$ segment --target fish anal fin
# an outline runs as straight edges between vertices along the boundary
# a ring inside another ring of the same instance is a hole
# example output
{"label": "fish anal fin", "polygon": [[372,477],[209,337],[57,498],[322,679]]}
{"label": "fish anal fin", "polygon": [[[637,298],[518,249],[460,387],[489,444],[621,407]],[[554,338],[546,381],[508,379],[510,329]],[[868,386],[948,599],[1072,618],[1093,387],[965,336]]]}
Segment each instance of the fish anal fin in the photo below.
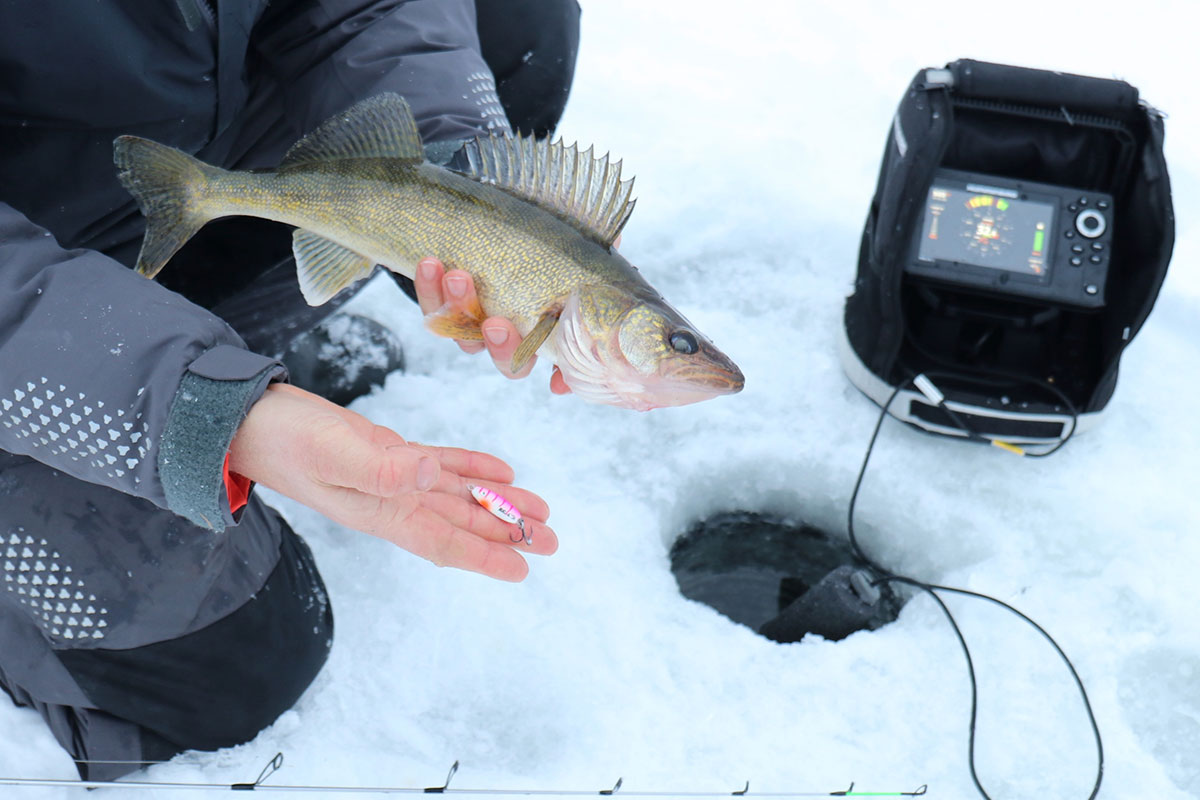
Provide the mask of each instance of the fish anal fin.
{"label": "fish anal fin", "polygon": [[293,234],[293,248],[300,288],[305,300],[312,306],[322,305],[346,287],[371,275],[376,267],[372,261],[358,253],[317,234],[301,229],[296,229]]}
{"label": "fish anal fin", "polygon": [[487,316],[477,299],[466,307],[447,304],[425,316],[425,326],[437,335],[462,341],[483,341],[482,324]]}
{"label": "fish anal fin", "polygon": [[629,218],[636,201],[632,199],[633,179],[621,180],[621,161],[611,162],[608,155],[596,157],[591,147],[581,152],[575,144],[567,148],[561,139],[553,143],[524,136],[502,137],[494,134],[487,138],[477,138],[465,147],[469,165],[467,175],[482,183],[493,185],[557,215],[603,246],[611,247]]}
{"label": "fish anal fin", "polygon": [[557,312],[548,312],[542,316],[531,331],[525,336],[513,355],[510,370],[515,373],[520,371],[533,357],[541,346],[546,340],[558,322],[559,316]]}
{"label": "fish anal fin", "polygon": [[418,128],[409,106],[401,96],[393,93],[384,93],[361,101],[326,121],[291,147],[281,162],[281,169],[320,161],[371,158],[390,158],[419,163],[425,159]]}

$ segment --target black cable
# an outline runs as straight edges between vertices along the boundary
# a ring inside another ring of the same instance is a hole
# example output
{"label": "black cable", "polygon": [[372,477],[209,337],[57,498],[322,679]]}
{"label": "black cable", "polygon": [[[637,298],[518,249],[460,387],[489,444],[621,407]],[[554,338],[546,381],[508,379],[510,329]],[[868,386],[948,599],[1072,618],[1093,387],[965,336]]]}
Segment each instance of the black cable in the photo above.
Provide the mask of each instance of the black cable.
{"label": "black cable", "polygon": [[[1023,384],[1036,386],[1056,396],[1071,414],[1071,426],[1067,433],[1053,446],[1047,450],[1039,452],[1025,451],[1024,455],[1032,457],[1044,457],[1052,454],[1063,447],[1076,432],[1079,413],[1078,408],[1066,393],[1051,381],[998,368],[959,364],[943,356],[931,352],[919,342],[908,325],[904,326],[904,340],[923,357],[955,371],[926,371],[922,373],[931,378],[939,377],[991,386]],[[987,439],[973,430],[966,422],[943,402],[939,405],[971,439]]]}
{"label": "black cable", "polygon": [[[914,381],[915,376],[895,387],[881,409],[856,480],[849,504],[847,524],[850,544],[857,558],[880,576],[872,584],[903,583],[925,591],[936,601],[953,629],[966,659],[971,689],[971,707],[969,727],[968,767],[972,779],[981,796],[987,800],[992,800],[979,780],[975,762],[975,746],[978,703],[978,688],[972,657],[965,638],[952,613],[937,592],[942,591],[986,600],[1007,609],[1033,627],[1050,643],[1068,668],[1080,693],[1095,740],[1098,760],[1096,779],[1087,800],[1094,800],[1098,794],[1103,778],[1104,756],[1100,731],[1084,685],[1070,659],[1050,634],[1031,618],[1007,603],[994,597],[968,590],[927,583],[893,573],[868,557],[858,543],[854,528],[854,516],[857,500],[868,465],[885,418],[891,405],[900,392]],[[1073,405],[1062,395],[1073,415],[1071,430],[1052,449],[1030,456],[1046,456],[1062,447],[1074,432],[1077,414]],[[969,437],[985,438],[976,433],[964,425],[964,430]],[[943,400],[939,405],[948,411]],[[1057,387],[1045,384],[1056,392]]]}
{"label": "black cable", "polygon": [[[1024,383],[1040,387],[1057,396],[1071,414],[1071,424],[1065,435],[1060,436],[1059,441],[1048,449],[1036,452],[1024,450],[1023,455],[1038,458],[1046,457],[1058,451],[1071,439],[1077,430],[1079,411],[1067,395],[1058,387],[1046,380],[988,368],[972,368],[980,375],[968,375],[938,371],[921,373],[930,378],[944,378],[961,381],[975,381],[982,384],[988,382],[987,377],[1003,378],[1009,383]],[[990,442],[992,440],[975,431],[970,425],[943,401],[939,405],[966,434],[968,438]],[[904,386],[912,382],[911,378]],[[890,406],[892,397],[888,402]]]}

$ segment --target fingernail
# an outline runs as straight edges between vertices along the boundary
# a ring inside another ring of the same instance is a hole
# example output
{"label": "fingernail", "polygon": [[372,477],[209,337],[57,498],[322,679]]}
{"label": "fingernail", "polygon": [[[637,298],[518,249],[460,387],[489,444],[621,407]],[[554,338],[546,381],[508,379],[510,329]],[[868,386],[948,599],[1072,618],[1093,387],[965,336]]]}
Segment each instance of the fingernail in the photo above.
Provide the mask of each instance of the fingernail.
{"label": "fingernail", "polygon": [[508,340],[508,330],[503,326],[498,325],[486,327],[483,332],[488,341],[494,345],[502,345]]}
{"label": "fingernail", "polygon": [[430,280],[440,275],[441,271],[439,262],[434,259],[424,259],[419,262],[418,267],[420,277],[425,280]]}
{"label": "fingernail", "polygon": [[465,296],[468,286],[467,280],[463,276],[457,275],[446,279],[446,287],[449,294],[458,298]]}
{"label": "fingernail", "polygon": [[416,486],[419,491],[427,491],[432,488],[436,481],[440,470],[433,459],[426,457],[420,460],[418,464],[416,482]]}

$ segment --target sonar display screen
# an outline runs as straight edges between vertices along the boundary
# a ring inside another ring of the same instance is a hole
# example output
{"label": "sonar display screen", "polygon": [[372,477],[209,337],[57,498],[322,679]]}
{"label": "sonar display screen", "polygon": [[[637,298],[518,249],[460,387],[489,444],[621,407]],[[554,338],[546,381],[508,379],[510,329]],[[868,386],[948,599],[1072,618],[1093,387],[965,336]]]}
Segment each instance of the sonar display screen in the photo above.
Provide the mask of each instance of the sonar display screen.
{"label": "sonar display screen", "polygon": [[988,192],[987,187],[971,186],[963,188],[935,184],[929,190],[917,260],[924,262],[944,261],[1008,271],[1041,278],[1046,276],[1056,206],[1051,204],[1007,196],[1007,192]]}

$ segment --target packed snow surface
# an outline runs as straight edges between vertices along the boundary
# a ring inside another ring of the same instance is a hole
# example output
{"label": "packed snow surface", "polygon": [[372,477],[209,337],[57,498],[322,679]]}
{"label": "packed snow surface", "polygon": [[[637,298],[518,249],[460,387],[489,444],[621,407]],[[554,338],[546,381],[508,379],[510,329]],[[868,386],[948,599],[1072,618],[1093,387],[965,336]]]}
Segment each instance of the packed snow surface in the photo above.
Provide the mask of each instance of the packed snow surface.
{"label": "packed snow surface", "polygon": [[[929,798],[972,798],[966,758],[970,693],[964,659],[946,621],[928,597],[914,597],[894,624],[842,640],[778,645],[680,595],[669,568],[668,547],[689,524],[713,512],[736,508],[773,513],[844,532],[847,501],[879,409],[850,385],[838,364],[836,342],[844,299],[851,290],[861,230],[896,105],[916,70],[964,57],[1127,80],[1168,116],[1166,145],[1179,234],[1171,269],[1154,312],[1123,358],[1119,385],[1101,424],[1049,459],[1027,459],[885,423],[860,499],[858,522],[864,546],[876,559],[907,575],[995,595],[1040,621],[1071,656],[1089,692],[1105,743],[1104,798],[1200,798],[1200,644],[1194,571],[1200,562],[1200,433],[1195,405],[1200,388],[1200,64],[1188,2],[967,4],[955,8],[898,2],[718,2],[607,0],[585,4],[576,82],[559,133],[624,159],[639,199],[621,250],[664,295],[739,363],[747,378],[744,393],[692,406],[640,414],[551,395],[544,360],[529,380],[509,383],[483,358],[425,332],[416,308],[387,281],[374,281],[353,306],[392,327],[404,341],[409,369],[352,408],[416,441],[479,448],[507,459],[524,485],[548,499],[561,547],[517,586],[438,568],[371,537],[343,529],[276,495],[270,497],[314,548],[334,605],[337,629],[331,661],[295,708],[248,745],[217,753],[190,753],[133,777],[140,780],[228,783],[251,780],[278,750],[287,759],[271,784],[438,786],[456,760],[455,788],[600,791],[623,777],[623,791],[772,792],[929,788]],[[1067,670],[1035,631],[988,603],[948,597],[973,651],[980,687],[977,768],[994,798],[1086,798],[1097,766],[1089,727]],[[0,775],[70,779],[75,770],[33,712],[0,704]],[[3,793],[14,798],[83,797],[80,789],[20,788]],[[153,790],[137,796],[190,797],[194,792]]]}

